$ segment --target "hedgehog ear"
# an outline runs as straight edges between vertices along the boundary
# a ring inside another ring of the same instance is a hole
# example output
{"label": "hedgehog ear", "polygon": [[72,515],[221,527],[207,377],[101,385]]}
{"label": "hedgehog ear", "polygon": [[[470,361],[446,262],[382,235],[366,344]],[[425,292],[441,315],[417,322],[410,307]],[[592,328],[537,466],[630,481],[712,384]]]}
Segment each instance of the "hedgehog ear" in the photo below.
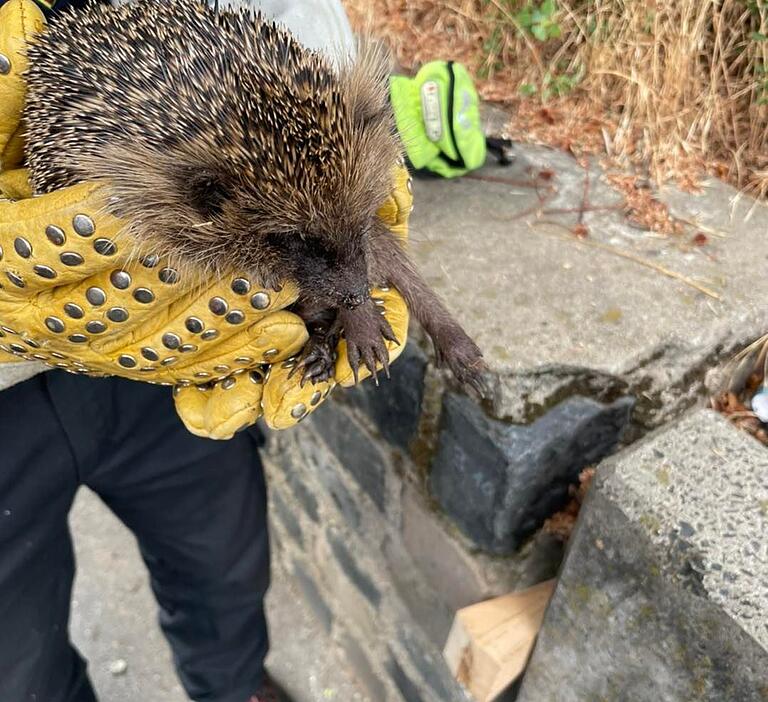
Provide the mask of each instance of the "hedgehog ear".
{"label": "hedgehog ear", "polygon": [[221,214],[224,202],[232,198],[232,189],[226,178],[221,174],[209,169],[197,169],[184,179],[182,186],[187,192],[190,204],[205,218],[217,217]]}

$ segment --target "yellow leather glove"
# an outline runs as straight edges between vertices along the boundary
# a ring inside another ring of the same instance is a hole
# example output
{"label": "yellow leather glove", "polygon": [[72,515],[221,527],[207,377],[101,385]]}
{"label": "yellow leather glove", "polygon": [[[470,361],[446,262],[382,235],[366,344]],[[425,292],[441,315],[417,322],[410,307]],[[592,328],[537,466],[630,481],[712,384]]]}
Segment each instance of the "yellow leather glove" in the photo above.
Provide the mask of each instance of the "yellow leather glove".
{"label": "yellow leather glove", "polygon": [[[343,342],[339,346],[334,380],[301,387],[299,374],[289,377],[294,358],[309,337],[303,320],[285,309],[298,299],[296,287],[288,282],[279,290],[264,289],[246,275],[235,272],[224,279],[204,283],[150,252],[139,252],[129,238],[121,236],[122,222],[104,213],[101,191],[94,184],[82,184],[33,198],[25,171],[19,168],[23,155],[19,124],[24,101],[25,42],[44,27],[44,18],[32,0],[13,0],[0,7],[0,362],[36,360],[72,372],[93,375],[113,375],[173,386],[177,411],[189,430],[200,436],[223,439],[252,424],[263,414],[268,426],[278,429],[290,427],[313,411],[337,384],[354,384]],[[396,167],[393,192],[379,213],[397,235],[406,238],[408,215],[412,207],[409,178],[405,167]],[[374,290],[401,345],[387,343],[393,361],[401,351],[407,335],[408,315],[404,301],[395,290]],[[361,379],[370,373],[361,367]]]}

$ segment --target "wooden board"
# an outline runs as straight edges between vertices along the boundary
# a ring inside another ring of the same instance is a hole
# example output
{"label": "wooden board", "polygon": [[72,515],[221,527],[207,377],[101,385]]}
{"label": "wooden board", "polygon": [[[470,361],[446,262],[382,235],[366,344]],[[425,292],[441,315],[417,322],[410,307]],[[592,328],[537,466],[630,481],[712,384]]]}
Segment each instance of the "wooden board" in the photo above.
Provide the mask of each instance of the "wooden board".
{"label": "wooden board", "polygon": [[467,688],[478,702],[490,702],[498,697],[523,671],[541,625],[545,610],[554,589],[555,581],[549,580],[526,590],[512,593],[461,609],[457,613],[444,650],[444,655],[453,674],[459,682]]}

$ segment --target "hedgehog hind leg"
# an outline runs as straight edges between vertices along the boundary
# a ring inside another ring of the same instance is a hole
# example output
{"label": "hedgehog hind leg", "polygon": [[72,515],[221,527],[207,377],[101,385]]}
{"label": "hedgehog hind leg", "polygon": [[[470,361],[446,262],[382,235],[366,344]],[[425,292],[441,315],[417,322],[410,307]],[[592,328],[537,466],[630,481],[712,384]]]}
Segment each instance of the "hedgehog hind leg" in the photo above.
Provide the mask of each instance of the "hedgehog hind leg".
{"label": "hedgehog hind leg", "polygon": [[448,367],[459,382],[474,389],[481,397],[487,397],[489,389],[485,380],[488,370],[478,346],[455,319],[408,258],[400,242],[388,233],[376,237],[373,243],[378,279],[386,280],[399,291],[404,298],[410,311],[432,340],[438,365]]}

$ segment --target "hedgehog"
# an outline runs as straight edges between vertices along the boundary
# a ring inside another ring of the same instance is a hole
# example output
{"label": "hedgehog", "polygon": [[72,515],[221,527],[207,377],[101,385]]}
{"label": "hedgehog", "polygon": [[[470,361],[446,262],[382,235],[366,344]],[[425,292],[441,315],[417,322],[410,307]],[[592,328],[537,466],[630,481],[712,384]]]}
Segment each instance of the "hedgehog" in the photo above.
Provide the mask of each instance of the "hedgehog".
{"label": "hedgehog", "polygon": [[402,294],[411,313],[431,338],[439,364],[447,365],[459,381],[483,391],[483,354],[412,265],[401,241],[377,218],[377,211],[391,193],[393,166],[402,162],[403,149],[388,99],[389,57],[374,42],[362,40],[353,58],[338,62],[303,46],[289,32],[251,10],[221,10],[181,0],[141,0],[118,8],[99,5],[63,12],[29,48],[28,95],[25,110],[27,157],[33,186],[39,194],[85,181],[100,181],[107,192],[107,211],[127,221],[126,230],[142,246],[172,256],[211,276],[242,269],[269,288],[292,279],[300,292],[294,310],[306,321],[310,337],[296,366],[305,382],[317,383],[332,377],[336,344],[343,337],[356,381],[362,363],[375,375],[378,364],[389,374],[386,340],[399,343],[370,293],[375,286],[392,286]]}

